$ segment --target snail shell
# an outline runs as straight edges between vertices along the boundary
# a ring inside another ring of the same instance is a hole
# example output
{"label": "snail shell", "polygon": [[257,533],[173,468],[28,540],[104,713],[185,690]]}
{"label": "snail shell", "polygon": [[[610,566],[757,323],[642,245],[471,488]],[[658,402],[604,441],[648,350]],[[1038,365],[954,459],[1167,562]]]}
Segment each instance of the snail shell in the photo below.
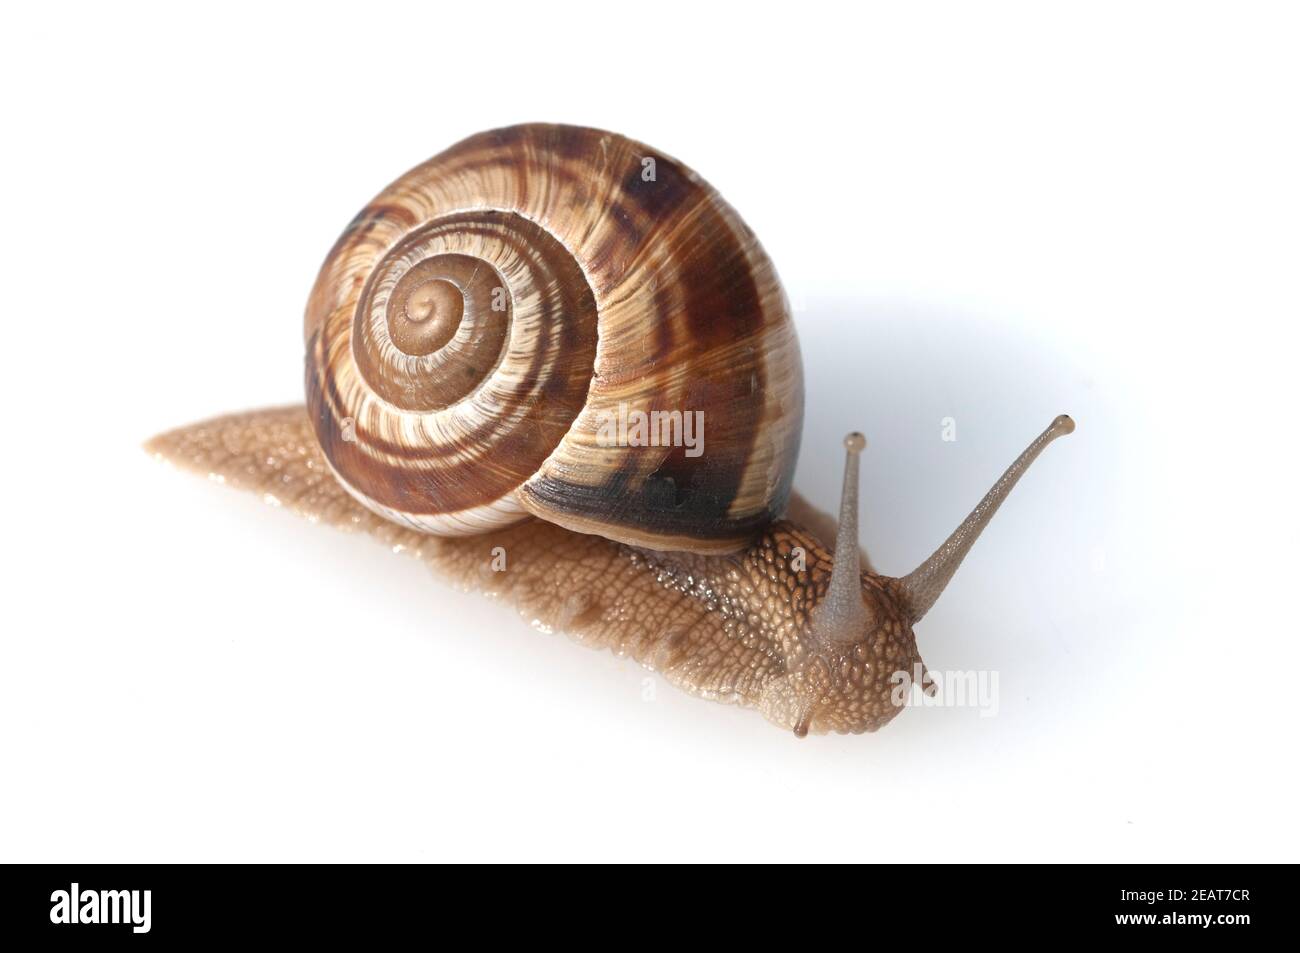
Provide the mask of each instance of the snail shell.
{"label": "snail shell", "polygon": [[[648,548],[713,553],[739,549],[784,511],[791,488],[802,423],[802,370],[788,304],[772,264],[740,216],[698,174],[654,149],[610,132],[532,123],[474,135],[409,172],[378,195],[351,223],[329,253],[310,296],[305,322],[307,408],[325,459],[349,493],[379,515],[423,532],[450,536],[478,534],[534,515],[566,528]],[[703,453],[692,457],[683,446],[610,446],[601,424],[633,411],[705,412]]]}

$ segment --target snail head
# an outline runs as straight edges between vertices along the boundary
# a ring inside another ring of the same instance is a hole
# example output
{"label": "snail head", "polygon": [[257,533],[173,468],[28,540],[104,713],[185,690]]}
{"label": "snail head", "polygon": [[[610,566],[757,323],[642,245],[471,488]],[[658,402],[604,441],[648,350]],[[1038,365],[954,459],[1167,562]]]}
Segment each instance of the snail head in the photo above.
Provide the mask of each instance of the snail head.
{"label": "snail head", "polygon": [[810,730],[844,732],[874,731],[892,719],[902,707],[913,683],[931,689],[912,629],[933,606],[992,517],[1029,466],[1051,441],[1074,430],[1072,418],[1061,414],[1018,457],[947,540],[915,570],[897,579],[862,570],[858,531],[859,458],[867,442],[859,432],[845,437],[846,463],[832,569],[825,591],[810,613],[806,643],[791,664],[779,705],[787,711],[796,734],[802,736]]}

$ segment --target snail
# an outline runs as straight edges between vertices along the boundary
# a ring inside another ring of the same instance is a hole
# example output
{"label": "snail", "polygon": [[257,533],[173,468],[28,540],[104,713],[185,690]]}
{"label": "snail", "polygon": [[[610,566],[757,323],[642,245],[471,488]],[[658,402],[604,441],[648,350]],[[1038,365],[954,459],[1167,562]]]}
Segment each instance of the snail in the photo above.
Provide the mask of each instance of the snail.
{"label": "snail", "polygon": [[473,135],[397,179],[352,220],[327,256],[305,307],[305,404],[226,416],[159,435],[145,446],[157,456],[265,496],[318,521],[368,532],[426,561],[462,587],[510,599],[533,624],[633,658],[696,696],[751,707],[794,734],[874,732],[899,713],[896,672],[924,672],[913,632],[1015,483],[1048,443],[1074,429],[1070,417],[1058,416],[1022,453],[956,531],[916,570],[896,579],[867,570],[857,537],[859,433],[847,436],[840,516],[835,522],[791,491],[802,426],[803,380],[797,337],[777,272],[750,229],[709,184],[679,161],[615,133],[560,125],[526,124]]}

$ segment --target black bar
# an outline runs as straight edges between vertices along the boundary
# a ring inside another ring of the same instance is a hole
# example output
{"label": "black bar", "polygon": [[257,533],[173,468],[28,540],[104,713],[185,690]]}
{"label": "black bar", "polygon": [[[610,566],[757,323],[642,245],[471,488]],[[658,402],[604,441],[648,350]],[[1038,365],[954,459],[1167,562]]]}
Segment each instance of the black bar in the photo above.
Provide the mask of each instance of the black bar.
{"label": "black bar", "polygon": [[[100,945],[261,939],[395,941],[410,934],[450,936],[465,929],[512,931],[535,925],[534,942],[564,942],[564,931],[634,937],[652,935],[672,944],[675,920],[715,921],[729,944],[748,931],[763,935],[780,924],[826,933],[827,940],[844,928],[859,934],[868,946],[892,935],[948,943],[954,938],[1101,939],[1238,942],[1291,934],[1290,867],[1232,866],[886,866],[795,868],[778,871],[748,868],[670,869],[589,873],[580,867],[553,873],[507,871],[449,870],[423,866],[129,865],[125,866],[7,866],[0,921],[7,933],[42,943],[77,940]],[[67,914],[74,882],[85,919],[117,916],[118,923],[70,923]]]}

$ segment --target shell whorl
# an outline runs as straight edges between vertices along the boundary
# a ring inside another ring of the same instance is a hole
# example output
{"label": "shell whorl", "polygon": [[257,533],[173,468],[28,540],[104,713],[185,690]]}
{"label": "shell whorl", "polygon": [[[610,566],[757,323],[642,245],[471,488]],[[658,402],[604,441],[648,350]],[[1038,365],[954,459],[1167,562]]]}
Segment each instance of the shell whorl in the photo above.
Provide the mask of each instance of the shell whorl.
{"label": "shell whorl", "polygon": [[[802,379],[797,342],[776,273],[751,231],[711,187],[685,166],[639,143],[596,129],[526,124],[472,136],[406,174],[372,201],[347,227],[321,269],[305,314],[307,402],[319,442],[335,474],[356,498],[383,516],[425,532],[463,536],[535,515],[561,526],[651,548],[722,552],[738,548],[783,511],[790,489],[802,421]],[[607,423],[629,411],[704,412],[703,453],[693,457],[685,447],[611,443]]]}

